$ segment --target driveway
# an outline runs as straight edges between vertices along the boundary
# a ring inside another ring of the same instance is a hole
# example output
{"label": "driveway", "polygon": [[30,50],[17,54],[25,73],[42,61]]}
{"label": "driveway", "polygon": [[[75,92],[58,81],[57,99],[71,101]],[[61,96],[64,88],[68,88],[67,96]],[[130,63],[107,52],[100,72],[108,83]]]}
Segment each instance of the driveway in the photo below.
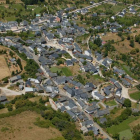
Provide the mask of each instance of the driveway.
{"label": "driveway", "polygon": [[130,101],[136,103],[137,101],[131,98],[130,97],[128,92],[129,88],[124,87],[121,83],[120,84],[122,87],[122,97],[129,99]]}

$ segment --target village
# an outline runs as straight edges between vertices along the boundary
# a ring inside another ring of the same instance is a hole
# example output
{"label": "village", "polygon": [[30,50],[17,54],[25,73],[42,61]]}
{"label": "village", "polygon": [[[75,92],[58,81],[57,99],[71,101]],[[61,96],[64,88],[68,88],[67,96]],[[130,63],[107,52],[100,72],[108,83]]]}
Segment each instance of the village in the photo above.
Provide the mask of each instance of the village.
{"label": "village", "polygon": [[[20,23],[19,25],[17,21],[10,21],[6,23],[0,21],[0,29],[1,35],[11,31],[16,34],[22,32],[34,32],[35,36],[33,39],[29,38],[24,41],[21,37],[11,36],[0,36],[0,44],[9,48],[13,51],[18,53],[20,58],[20,55],[25,53],[26,61],[33,60],[38,66],[34,76],[26,75],[15,74],[8,79],[8,86],[4,87],[0,87],[1,91],[7,90],[13,90],[12,94],[16,93],[23,94],[33,93],[39,96],[48,96],[51,105],[54,110],[59,110],[62,112],[67,112],[71,117],[73,121],[78,122],[80,129],[84,134],[92,130],[95,136],[102,136],[108,140],[112,140],[112,138],[100,127],[98,123],[93,121],[93,118],[98,118],[101,124],[105,123],[108,120],[103,116],[109,115],[114,108],[123,107],[126,99],[128,99],[132,102],[136,103],[137,101],[133,99],[129,96],[128,90],[137,85],[139,85],[139,81],[133,78],[122,69],[116,66],[112,66],[114,60],[98,51],[93,52],[89,47],[83,50],[79,43],[75,42],[76,38],[90,32],[84,28],[77,25],[75,21],[78,17],[78,13],[85,15],[90,8],[97,7],[105,3],[117,4],[116,1],[107,0],[102,2],[97,3],[91,2],[92,5],[78,10],[73,7],[67,8],[64,10],[59,11],[54,15],[44,13],[43,16],[37,14],[35,19],[31,20],[31,25],[25,20]],[[126,8],[110,18],[115,22],[102,22],[100,26],[91,27],[92,30],[98,30],[107,29],[112,33],[118,33],[123,26],[115,21],[116,16],[121,17],[125,16],[126,13],[137,14],[133,6],[129,6],[126,12]],[[87,42],[100,39],[102,48],[106,43],[101,37],[101,35],[96,34],[93,40],[91,36]],[[106,79],[101,70],[106,71],[112,71],[113,76]],[[1,95],[0,100],[1,104],[6,104],[8,101],[5,95]],[[88,77],[95,78],[99,76],[100,82],[90,81]],[[12,63],[16,63],[16,59],[12,57],[8,60]],[[131,32],[131,28],[127,28],[124,32]],[[97,13],[94,13],[93,17],[97,17]],[[71,20],[68,16],[72,13]],[[81,77],[86,74],[86,78]],[[72,68],[76,71],[71,72]],[[18,70],[20,70],[20,66],[18,66]],[[133,25],[137,27],[137,24]]]}

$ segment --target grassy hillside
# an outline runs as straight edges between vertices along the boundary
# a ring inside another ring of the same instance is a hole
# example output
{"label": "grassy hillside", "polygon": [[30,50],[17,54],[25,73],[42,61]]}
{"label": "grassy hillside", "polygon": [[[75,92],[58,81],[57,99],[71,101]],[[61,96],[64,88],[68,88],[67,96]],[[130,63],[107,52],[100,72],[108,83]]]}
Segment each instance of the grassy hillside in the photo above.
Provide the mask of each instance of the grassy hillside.
{"label": "grassy hillside", "polygon": [[32,139],[36,140],[40,139],[42,140],[46,140],[53,139],[57,137],[61,137],[63,139],[61,132],[57,130],[57,129],[53,127],[45,128],[38,127],[38,126],[33,123],[36,122],[36,119],[39,118],[42,120],[44,120],[40,115],[35,112],[30,111],[26,111],[19,114],[18,114],[15,116],[6,117],[1,119],[0,122],[0,136],[2,140],[8,140],[6,139],[17,140],[32,140]]}

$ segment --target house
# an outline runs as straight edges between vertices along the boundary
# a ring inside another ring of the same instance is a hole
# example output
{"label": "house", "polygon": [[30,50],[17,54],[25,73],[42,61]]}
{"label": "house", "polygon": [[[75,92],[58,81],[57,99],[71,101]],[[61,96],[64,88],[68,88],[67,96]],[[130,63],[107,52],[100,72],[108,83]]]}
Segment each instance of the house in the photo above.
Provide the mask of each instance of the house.
{"label": "house", "polygon": [[59,91],[58,87],[48,86],[44,86],[44,88],[45,92],[50,93],[54,93],[52,92],[56,93],[59,93]]}
{"label": "house", "polygon": [[28,21],[25,20],[21,22],[20,25],[21,26],[27,26],[28,25]]}
{"label": "house", "polygon": [[112,60],[109,58],[107,57],[103,60],[102,65],[103,65],[109,69],[112,63]]}
{"label": "house", "polygon": [[66,62],[65,62],[67,66],[73,66],[73,62],[70,60],[66,60]]}
{"label": "house", "polygon": [[65,112],[69,114],[71,118],[75,120],[76,118],[76,116],[72,111],[68,110]]}
{"label": "house", "polygon": [[52,78],[57,77],[57,73],[52,73],[50,72],[48,73],[50,78]]}
{"label": "house", "polygon": [[122,69],[118,69],[118,68],[114,66],[113,68],[113,72],[116,73],[121,77],[123,75],[125,75],[125,73]]}
{"label": "house", "polygon": [[112,16],[111,19],[115,20],[116,18],[116,16]]}
{"label": "house", "polygon": [[78,52],[81,53],[82,53],[82,51],[78,44],[76,43],[72,44],[74,45],[74,53]]}
{"label": "house", "polygon": [[91,16],[96,17],[99,15],[96,13],[95,13]]}
{"label": "house", "polygon": [[27,80],[25,84],[25,87],[31,87],[32,85],[30,80]]}
{"label": "house", "polygon": [[27,79],[33,83],[38,84],[41,82],[37,79],[31,78],[30,78]]}
{"label": "house", "polygon": [[117,102],[123,106],[124,104],[125,98],[124,97],[120,98],[121,97],[115,97],[115,99]]}
{"label": "house", "polygon": [[110,78],[110,83],[112,84],[114,84],[118,81],[113,78]]}
{"label": "house", "polygon": [[122,78],[119,80],[121,80],[123,85],[128,88],[132,86],[131,83],[129,83],[126,79]]}
{"label": "house", "polygon": [[61,112],[65,112],[67,109],[66,110],[65,106],[61,106],[60,110]]}
{"label": "house", "polygon": [[43,35],[47,40],[48,41],[53,40],[54,39],[54,35],[51,33],[46,32],[46,30],[43,30]]}
{"label": "house", "polygon": [[10,59],[11,63],[16,64],[16,59],[14,58],[12,58]]}
{"label": "house", "polygon": [[94,126],[94,124],[93,120],[87,120],[81,123],[82,128],[84,126],[87,128]]}
{"label": "house", "polygon": [[97,100],[102,100],[106,98],[97,91],[93,91],[92,94],[93,98]]}
{"label": "house", "polygon": [[124,17],[124,12],[123,14],[122,12],[117,15],[120,17]]}
{"label": "house", "polygon": [[90,1],[90,4],[94,4],[94,1]]}
{"label": "house", "polygon": [[44,93],[44,90],[40,84],[37,84],[35,85],[37,92],[42,93]]}
{"label": "house", "polygon": [[52,80],[51,79],[47,79],[43,81],[44,84],[49,86],[53,86],[54,84]]}
{"label": "house", "polygon": [[62,103],[68,101],[68,98],[64,96],[59,98],[58,97],[58,101]]}
{"label": "house", "polygon": [[7,101],[7,97],[5,96],[0,96],[0,103]]}
{"label": "house", "polygon": [[68,96],[68,97],[72,97],[76,95],[75,94],[74,90],[68,87],[66,89],[65,87],[66,93]]}
{"label": "house", "polygon": [[99,120],[100,124],[103,124],[108,121],[107,120],[106,118],[100,118]]}
{"label": "house", "polygon": [[109,87],[105,87],[103,90],[106,96],[108,96],[112,93],[111,92],[108,88]]}
{"label": "house", "polygon": [[122,86],[118,83],[120,82],[115,82],[114,84],[117,88],[121,90],[122,88]]}
{"label": "house", "polygon": [[91,87],[92,89],[96,89],[97,87],[92,83],[86,83],[85,87]]}
{"label": "house", "polygon": [[4,104],[5,106],[6,103],[10,103],[9,102],[7,99],[7,97],[2,95],[1,97],[0,95],[0,104]]}
{"label": "house", "polygon": [[115,95],[121,97],[122,93],[122,89],[118,88],[117,90],[116,88]]}
{"label": "house", "polygon": [[35,89],[31,87],[25,87],[25,93],[31,92],[35,92]]}
{"label": "house", "polygon": [[19,89],[21,92],[24,88],[24,86],[23,85],[19,85]]}
{"label": "house", "polygon": [[18,75],[10,78],[10,82],[13,83],[21,79],[21,77],[22,76]]}
{"label": "house", "polygon": [[58,94],[54,93],[52,93],[49,95],[51,98],[55,98]]}
{"label": "house", "polygon": [[91,106],[87,106],[85,109],[85,113],[86,112],[89,114],[91,114],[97,111],[97,109],[98,111],[100,107],[95,103],[94,102]]}
{"label": "house", "polygon": [[84,134],[88,132],[88,130],[84,125],[83,128],[82,126],[80,130],[84,133],[82,134]]}
{"label": "house", "polygon": [[77,102],[78,106],[82,109],[85,109],[87,105],[84,103],[85,102],[80,99],[78,99]]}
{"label": "house", "polygon": [[101,62],[103,58],[103,55],[97,52],[95,52],[95,55],[98,62]]}
{"label": "house", "polygon": [[66,83],[67,81],[67,77],[63,76],[59,76],[54,78],[53,77],[53,82],[57,85],[61,85]]}
{"label": "house", "polygon": [[133,80],[134,79],[129,76],[130,75],[125,75],[124,79],[125,78],[130,84]]}
{"label": "house", "polygon": [[107,115],[111,112],[107,109],[103,110],[98,110],[96,114],[95,113],[95,117],[104,117],[102,116]]}
{"label": "house", "polygon": [[85,55],[90,56],[91,56],[91,50],[85,50],[84,53]]}

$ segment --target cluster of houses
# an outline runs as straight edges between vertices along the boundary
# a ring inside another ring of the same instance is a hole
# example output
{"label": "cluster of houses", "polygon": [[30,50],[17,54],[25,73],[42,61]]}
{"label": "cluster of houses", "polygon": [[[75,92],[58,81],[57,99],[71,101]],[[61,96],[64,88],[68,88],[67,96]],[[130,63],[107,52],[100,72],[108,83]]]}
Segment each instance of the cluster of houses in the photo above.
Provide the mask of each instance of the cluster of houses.
{"label": "cluster of houses", "polygon": [[66,112],[70,115],[73,120],[78,122],[80,127],[81,127],[81,131],[84,133],[87,133],[89,131],[93,131],[94,135],[96,135],[96,137],[99,133],[99,129],[96,127],[95,126],[93,120],[92,120],[88,117],[87,113],[90,114],[94,114],[94,116],[101,119],[102,120],[104,115],[108,115],[110,113],[109,110],[105,109],[107,110],[100,110],[100,108],[97,102],[93,102],[89,105],[84,102],[83,100],[79,99],[76,100],[76,102],[70,98],[68,97],[63,96],[57,99],[59,100],[55,102],[55,104],[60,111],[62,112]]}
{"label": "cluster of houses", "polygon": [[[130,8],[129,6],[128,13],[134,14],[134,16],[137,12],[133,6],[131,6]],[[125,9],[121,11],[118,15],[120,17],[124,17],[127,12],[127,10]]]}
{"label": "cluster of houses", "polygon": [[134,81],[134,79],[132,78],[124,72],[125,71],[116,67],[113,67],[113,72],[119,76],[120,78],[121,83],[126,87],[128,88],[132,87],[132,85]]}

